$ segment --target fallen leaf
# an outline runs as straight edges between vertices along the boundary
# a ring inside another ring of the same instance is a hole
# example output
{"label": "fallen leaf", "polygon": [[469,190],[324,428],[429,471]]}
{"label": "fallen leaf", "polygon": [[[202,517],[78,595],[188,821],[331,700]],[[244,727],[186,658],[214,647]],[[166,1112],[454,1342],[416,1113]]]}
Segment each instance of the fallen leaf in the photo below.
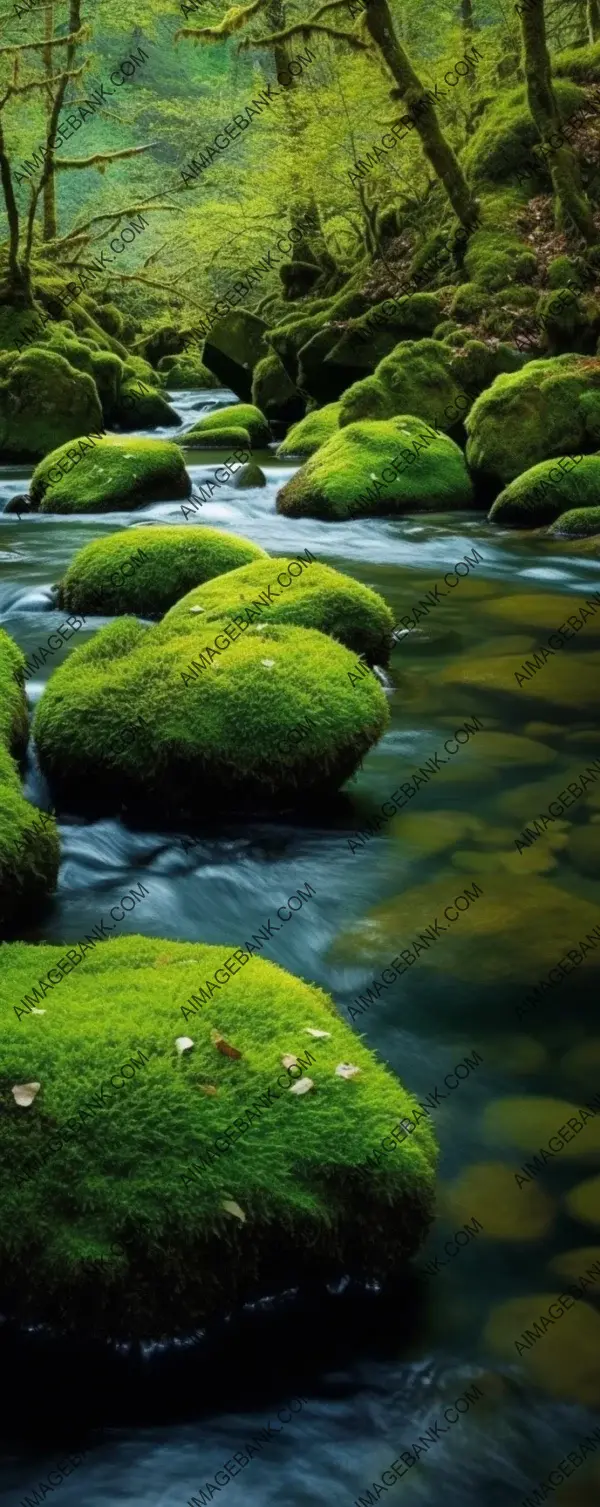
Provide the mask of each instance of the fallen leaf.
{"label": "fallen leaf", "polygon": [[330,1039],[331,1035],[330,1032],[314,1028],[305,1028],[305,1033],[310,1035],[315,1038],[323,1038]]}
{"label": "fallen leaf", "polygon": [[192,1039],[186,1036],[181,1036],[175,1039],[175,1045],[179,1055],[193,1047],[194,1043]]}
{"label": "fallen leaf", "polygon": [[217,1030],[211,1030],[211,1040],[218,1050],[223,1054],[233,1059],[240,1059],[243,1053],[227,1042],[223,1036]]}
{"label": "fallen leaf", "polygon": [[342,1078],[349,1079],[361,1074],[361,1068],[348,1063],[341,1063],[336,1066],[335,1074]]}
{"label": "fallen leaf", "polygon": [[237,1202],[230,1199],[224,1199],[222,1202],[222,1206],[225,1210],[239,1219],[243,1222],[246,1222],[246,1215]]}
{"label": "fallen leaf", "polygon": [[289,1091],[297,1095],[302,1095],[306,1093],[311,1089],[314,1088],[314,1081],[307,1077],[302,1077],[292,1085]]}
{"label": "fallen leaf", "polygon": [[197,606],[193,606],[188,610],[193,614],[200,614],[204,611],[203,607],[195,605]]}
{"label": "fallen leaf", "polygon": [[282,1065],[287,1068],[293,1067],[299,1064],[298,1059],[295,1055],[291,1054],[284,1054],[281,1059]]}
{"label": "fallen leaf", "polygon": [[46,1013],[46,1010],[35,1007],[30,1007],[30,1012],[38,1015],[42,1015]]}
{"label": "fallen leaf", "polygon": [[218,1094],[218,1090],[215,1085],[207,1084],[200,1084],[198,1086],[203,1093],[210,1096],[215,1096]]}
{"label": "fallen leaf", "polygon": [[39,1082],[32,1082],[25,1084],[21,1084],[13,1086],[12,1091],[15,1101],[20,1107],[29,1107],[39,1090],[41,1086]]}

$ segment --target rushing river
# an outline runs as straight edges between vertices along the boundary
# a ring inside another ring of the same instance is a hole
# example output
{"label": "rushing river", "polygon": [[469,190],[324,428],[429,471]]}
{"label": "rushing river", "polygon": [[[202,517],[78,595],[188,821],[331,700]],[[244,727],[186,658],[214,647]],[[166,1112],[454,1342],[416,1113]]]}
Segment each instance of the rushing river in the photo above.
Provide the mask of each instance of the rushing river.
{"label": "rushing river", "polygon": [[[448,970],[412,965],[353,1025],[422,1101],[475,1051],[482,1059],[431,1110],[441,1147],[439,1216],[419,1263],[434,1262],[433,1271],[384,1294],[354,1283],[266,1300],[204,1339],[112,1357],[71,1352],[67,1359],[35,1334],[29,1350],[5,1340],[3,1359],[16,1434],[1,1477],[7,1504],[29,1497],[68,1450],[90,1450],[59,1490],[65,1504],[182,1507],[271,1420],[268,1441],[225,1489],[232,1507],[325,1502],[350,1507],[467,1390],[478,1383],[484,1396],[431,1442],[404,1479],[375,1493],[433,1507],[508,1507],[530,1492],[596,1422],[590,1406],[600,1403],[600,1362],[588,1373],[565,1330],[564,1374],[553,1334],[535,1376],[495,1346],[490,1319],[499,1306],[517,1297],[561,1293],[566,1279],[548,1265],[562,1252],[585,1249],[590,1265],[598,1236],[564,1207],[568,1190],[598,1170],[598,1158],[558,1157],[539,1180],[549,1214],[532,1221],[530,1199],[542,1196],[537,1187],[521,1190],[522,1210],[500,1240],[483,1228],[437,1270],[434,1259],[463,1221],[449,1195],[474,1167],[492,1163],[518,1168],[529,1152],[508,1143],[486,1114],[494,1100],[541,1096],[579,1104],[597,1088],[598,1049],[580,1078],[565,1079],[564,1056],[583,1040],[590,1002],[584,967],[562,985],[551,1008],[519,1027],[513,1007],[520,996],[519,954],[492,992],[486,976],[454,977],[449,947]],[[264,956],[330,992],[345,1020],[348,1007],[408,942],[401,931],[370,958],[364,952],[364,918],[413,885],[435,880],[441,860],[430,844],[407,845],[395,820],[360,845],[355,839],[385,801],[466,719],[481,714],[487,730],[527,737],[525,766],[506,745],[491,760],[488,736],[473,740],[409,805],[410,820],[467,815],[516,833],[600,751],[600,737],[588,712],[549,707],[523,689],[496,699],[442,678],[457,657],[514,654],[516,666],[599,585],[597,565],[589,549],[492,529],[483,514],[327,523],[283,518],[275,512],[275,492],[296,468],[268,454],[258,456],[269,485],[249,492],[223,485],[195,516],[203,523],[244,535],[279,557],[305,550],[383,593],[398,621],[475,548],[482,558],[397,644],[383,678],[390,704],[391,726],[325,820],[222,822],[195,832],[193,846],[181,846],[182,831],[140,830],[119,819],[87,820],[59,810],[62,861],[57,894],[24,939],[68,943],[80,937],[140,878],[151,892],[122,929],[157,936],[239,946],[308,881],[315,893],[269,943]],[[29,656],[66,615],[52,610],[52,589],[77,550],[92,539],[144,522],[183,523],[179,502],[133,512],[83,517],[4,517],[0,531],[0,621]],[[599,887],[560,851],[547,861],[551,882],[586,904],[597,904]],[[233,401],[233,394],[177,394],[172,401],[187,428],[208,407]],[[599,1466],[594,1497],[586,1467],[556,1500],[580,1507],[600,1498]],[[32,802],[51,802],[30,745],[24,789]],[[29,469],[12,465],[1,472],[0,501],[27,489]],[[193,482],[201,482],[222,457],[187,452]],[[487,872],[458,857],[454,897]],[[529,601],[544,592],[565,597],[562,615],[549,602],[546,626]],[[599,643],[593,625],[563,652],[579,659]],[[525,607],[511,619],[491,604],[518,593]],[[277,1413],[295,1395],[305,1400],[289,1422],[276,1425]],[[514,877],[514,908],[526,902],[527,868]],[[528,783],[548,791],[530,806],[517,794]],[[75,643],[95,633],[107,620],[89,617]],[[42,693],[43,679],[28,681],[32,706]],[[468,855],[472,840],[462,834],[455,847]],[[476,1193],[464,1219],[479,1216]],[[67,646],[44,667],[49,676]],[[556,961],[551,948],[541,975]],[[542,912],[530,925],[549,925]]]}

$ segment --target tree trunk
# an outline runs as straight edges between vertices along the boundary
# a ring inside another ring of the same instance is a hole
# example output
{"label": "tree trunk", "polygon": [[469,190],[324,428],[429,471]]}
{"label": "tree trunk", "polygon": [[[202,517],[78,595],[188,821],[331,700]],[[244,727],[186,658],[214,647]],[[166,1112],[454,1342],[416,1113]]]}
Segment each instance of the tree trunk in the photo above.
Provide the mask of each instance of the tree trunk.
{"label": "tree trunk", "polygon": [[[472,44],[473,38],[473,33],[476,28],[476,23],[474,19],[472,0],[461,0],[461,22],[463,33],[464,44],[466,50]],[[475,73],[471,69],[466,77],[465,82],[472,88],[475,83]]]}
{"label": "tree trunk", "polygon": [[[35,216],[40,193],[45,193],[46,185],[54,175],[54,149],[58,127],[58,119],[63,106],[67,83],[67,78],[63,77],[62,81],[58,84],[54,98],[51,103],[48,120],[44,165],[38,186],[32,195],[28,218],[26,247],[24,261],[29,267],[32,251]],[[81,29],[81,19],[80,14],[81,0],[70,0],[68,25],[70,34],[75,34]],[[61,67],[61,73],[66,74],[72,67],[75,55],[77,43],[72,42],[67,45],[65,60]],[[52,57],[52,43],[48,42],[48,48]]]}
{"label": "tree trunk", "polygon": [[600,7],[599,0],[587,0],[587,20],[588,38],[591,45],[600,39]]}
{"label": "tree trunk", "polygon": [[376,46],[382,54],[413,120],[427,158],[443,186],[454,211],[461,224],[468,233],[472,231],[478,217],[477,203],[455,154],[445,137],[439,123],[435,109],[412,66],[405,50],[396,36],[387,0],[368,0],[365,15],[367,28]]}
{"label": "tree trunk", "polygon": [[[56,198],[55,191],[56,186],[54,160],[54,150],[51,154],[51,170],[43,188],[43,241],[49,241],[57,238]],[[54,34],[54,6],[50,5],[44,14],[45,29],[44,33],[46,42],[50,44]],[[46,77],[51,79],[52,73],[52,45],[47,45],[43,50],[42,56]],[[52,96],[50,86],[46,94],[47,140],[49,136],[52,108]]]}
{"label": "tree trunk", "polygon": [[563,141],[564,133],[552,85],[550,63],[546,38],[544,0],[529,0],[521,8],[521,21],[528,100],[532,118],[540,136],[558,204],[567,224],[572,223],[588,245],[595,243],[597,235],[590,206],[582,187],[575,155]]}

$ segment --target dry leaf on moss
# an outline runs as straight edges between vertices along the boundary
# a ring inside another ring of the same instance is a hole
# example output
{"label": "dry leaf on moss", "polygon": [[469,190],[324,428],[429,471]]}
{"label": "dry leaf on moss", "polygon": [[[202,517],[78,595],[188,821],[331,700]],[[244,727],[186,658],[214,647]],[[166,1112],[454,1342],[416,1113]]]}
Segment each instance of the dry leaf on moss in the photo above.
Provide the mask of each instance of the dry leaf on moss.
{"label": "dry leaf on moss", "polygon": [[244,1212],[236,1201],[229,1199],[222,1199],[222,1207],[228,1212],[243,1222],[246,1222],[246,1216]]}
{"label": "dry leaf on moss", "polygon": [[179,1055],[193,1047],[194,1043],[192,1039],[186,1036],[181,1036],[175,1039],[175,1045]]}
{"label": "dry leaf on moss", "polygon": [[46,1013],[46,1010],[42,1008],[42,1009],[35,1007],[30,1007],[30,1012],[28,1013],[33,1013],[38,1015],[42,1015]]}
{"label": "dry leaf on moss", "polygon": [[310,1034],[314,1038],[319,1038],[330,1039],[331,1033],[327,1031],[315,1028],[305,1028],[305,1033]]}
{"label": "dry leaf on moss", "polygon": [[198,1086],[201,1091],[207,1095],[211,1096],[215,1096],[218,1094],[218,1090],[216,1086],[209,1084],[200,1084]]}
{"label": "dry leaf on moss", "polygon": [[16,1104],[22,1107],[29,1107],[33,1101],[41,1086],[39,1082],[32,1082],[25,1084],[21,1084],[13,1086],[12,1091]]}
{"label": "dry leaf on moss", "polygon": [[306,1093],[311,1089],[314,1088],[314,1084],[313,1080],[307,1077],[302,1077],[293,1084],[290,1089],[290,1092],[298,1095],[302,1095]]}
{"label": "dry leaf on moss", "polygon": [[222,1054],[234,1059],[240,1059],[243,1055],[237,1048],[228,1043],[222,1035],[216,1030],[211,1030],[211,1040],[216,1047]]}
{"label": "dry leaf on moss", "polygon": [[335,1074],[343,1078],[348,1079],[355,1077],[361,1073],[360,1067],[347,1063],[341,1063],[336,1066]]}
{"label": "dry leaf on moss", "polygon": [[283,1054],[281,1059],[282,1065],[286,1068],[294,1067],[298,1065],[298,1058],[293,1054]]}

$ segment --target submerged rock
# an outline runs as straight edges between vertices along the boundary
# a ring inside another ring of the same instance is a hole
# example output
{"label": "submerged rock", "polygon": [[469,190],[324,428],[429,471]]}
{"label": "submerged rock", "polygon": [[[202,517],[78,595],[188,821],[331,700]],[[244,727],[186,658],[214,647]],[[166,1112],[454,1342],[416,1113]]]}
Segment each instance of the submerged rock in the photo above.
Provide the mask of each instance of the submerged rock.
{"label": "submerged rock", "polygon": [[[525,471],[509,484],[496,499],[489,514],[489,521],[504,526],[523,528],[536,528],[560,518],[554,532],[581,536],[586,533],[600,532],[600,507],[595,508],[588,506],[600,494],[600,457],[594,456],[562,456],[553,460],[543,462]],[[595,512],[595,526],[577,528],[578,521]],[[561,514],[576,521],[575,527],[563,526]],[[575,511],[566,511],[576,503]]]}
{"label": "submerged rock", "polygon": [[231,451],[242,450],[246,455],[251,449],[250,435],[247,430],[240,427],[218,428],[209,427],[201,429],[196,424],[192,429],[178,436],[176,441],[182,448],[215,450],[224,449]]}
{"label": "submerged rock", "polygon": [[55,820],[46,813],[39,811],[23,798],[17,765],[12,755],[23,754],[27,741],[27,712],[24,686],[26,667],[25,657],[10,637],[0,628],[0,927],[4,928],[18,921],[24,922],[55,887],[60,859],[59,840]]}
{"label": "submerged rock", "polygon": [[212,326],[204,344],[204,362],[215,375],[220,384],[232,390],[243,403],[251,403],[253,374],[259,362],[272,353],[265,339],[267,326],[261,318],[243,309],[231,311]]}
{"label": "submerged rock", "polygon": [[472,1217],[474,1210],[483,1225],[486,1239],[517,1242],[538,1240],[549,1230],[554,1222],[554,1206],[547,1193],[536,1184],[527,1189],[526,1197],[516,1184],[513,1168],[502,1161],[476,1163],[467,1167],[454,1184],[443,1190],[444,1207],[457,1224]]}
{"label": "submerged rock", "polygon": [[255,463],[248,463],[242,466],[240,470],[235,473],[231,484],[233,489],[240,490],[252,489],[257,487],[261,488],[267,485],[267,479],[261,468]]}
{"label": "submerged rock", "polygon": [[309,516],[337,521],[364,516],[392,516],[411,512],[438,511],[469,507],[473,500],[472,486],[462,452],[446,435],[435,433],[421,420],[411,415],[403,415],[384,422],[370,421],[351,424],[335,432],[280,490],[277,497],[277,511],[292,517]]}
{"label": "submerged rock", "polygon": [[[386,728],[389,718],[387,700],[377,678],[368,671],[351,683],[358,661],[346,648],[318,631],[255,619],[269,612],[268,603],[236,615],[236,625],[226,617],[204,625],[202,613],[189,613],[189,625],[144,627],[133,618],[118,618],[54,672],[36,709],[35,732],[40,763],[51,781],[85,806],[102,801],[110,809],[126,804],[144,808],[157,803],[162,815],[204,817],[219,807],[282,809],[309,798],[327,797],[345,782]],[[290,749],[290,731],[307,726],[306,734]]]}
{"label": "submerged rock", "polygon": [[[209,635],[209,625],[218,619],[233,618],[243,610],[269,598],[269,621],[317,629],[344,644],[356,654],[363,655],[370,664],[388,662],[394,621],[392,612],[379,594],[335,569],[314,560],[302,574],[288,573],[289,561],[285,558],[263,558],[252,564],[228,569],[226,575],[214,573],[215,579],[191,591],[170,610],[163,623],[164,633],[189,630],[190,614],[201,613],[204,632]],[[276,583],[279,574],[288,578],[285,586]]]}
{"label": "submerged rock", "polygon": [[[589,496],[586,503],[577,507],[564,512],[560,515],[549,531],[551,535],[568,539],[578,539],[596,536],[600,534],[600,506],[589,505]],[[596,481],[595,496],[599,496],[599,486],[600,458],[593,457],[596,463],[595,470]]]}
{"label": "submerged rock", "polygon": [[182,498],[191,495],[191,483],[178,446],[168,441],[133,437],[100,436],[80,438],[77,443],[52,450],[36,468],[31,479],[30,495],[33,506],[42,512],[72,513],[99,512],[140,507],[152,502]]}
{"label": "submerged rock", "polygon": [[193,587],[251,561],[264,557],[266,553],[261,547],[237,536],[205,526],[195,528],[183,525],[137,527],[97,539],[76,553],[58,589],[58,605],[72,611],[103,614],[134,613],[143,617],[159,617]]}
{"label": "submerged rock", "polygon": [[[375,1171],[368,1159],[417,1102],[339,1017],[329,996],[234,942],[217,946],[132,936],[107,941],[49,990],[44,1018],[9,1012],[3,1033],[2,1060],[5,1209],[13,1234],[10,1250],[4,1245],[2,1283],[11,1293],[14,1316],[25,1322],[51,1321],[123,1338],[183,1334],[263,1290],[357,1271],[383,1279],[417,1251],[433,1218],[435,1137],[426,1115]],[[4,966],[11,999],[17,1003],[64,958],[65,946],[16,944],[5,949]],[[9,1088],[34,1074],[41,1087],[27,1110],[17,1106]],[[352,1079],[335,1071],[345,1061],[357,1067]],[[89,1261],[96,1260],[91,1304]],[[185,1033],[191,1045],[181,1052],[176,1043]],[[81,1041],[87,1042],[89,1064],[83,1065]],[[40,1209],[44,1209],[44,1240],[39,1239]]]}
{"label": "submerged rock", "polygon": [[19,355],[13,351],[0,354],[0,459],[21,461],[40,458],[57,445],[102,428],[103,417],[95,381],[91,375],[74,367],[60,354],[42,347],[30,346]]}
{"label": "submerged rock", "polygon": [[600,442],[600,359],[568,354],[529,362],[517,373],[500,375],[474,403],[465,421],[468,434],[467,461],[476,478],[497,492],[524,472],[553,456],[575,455],[596,450]]}

